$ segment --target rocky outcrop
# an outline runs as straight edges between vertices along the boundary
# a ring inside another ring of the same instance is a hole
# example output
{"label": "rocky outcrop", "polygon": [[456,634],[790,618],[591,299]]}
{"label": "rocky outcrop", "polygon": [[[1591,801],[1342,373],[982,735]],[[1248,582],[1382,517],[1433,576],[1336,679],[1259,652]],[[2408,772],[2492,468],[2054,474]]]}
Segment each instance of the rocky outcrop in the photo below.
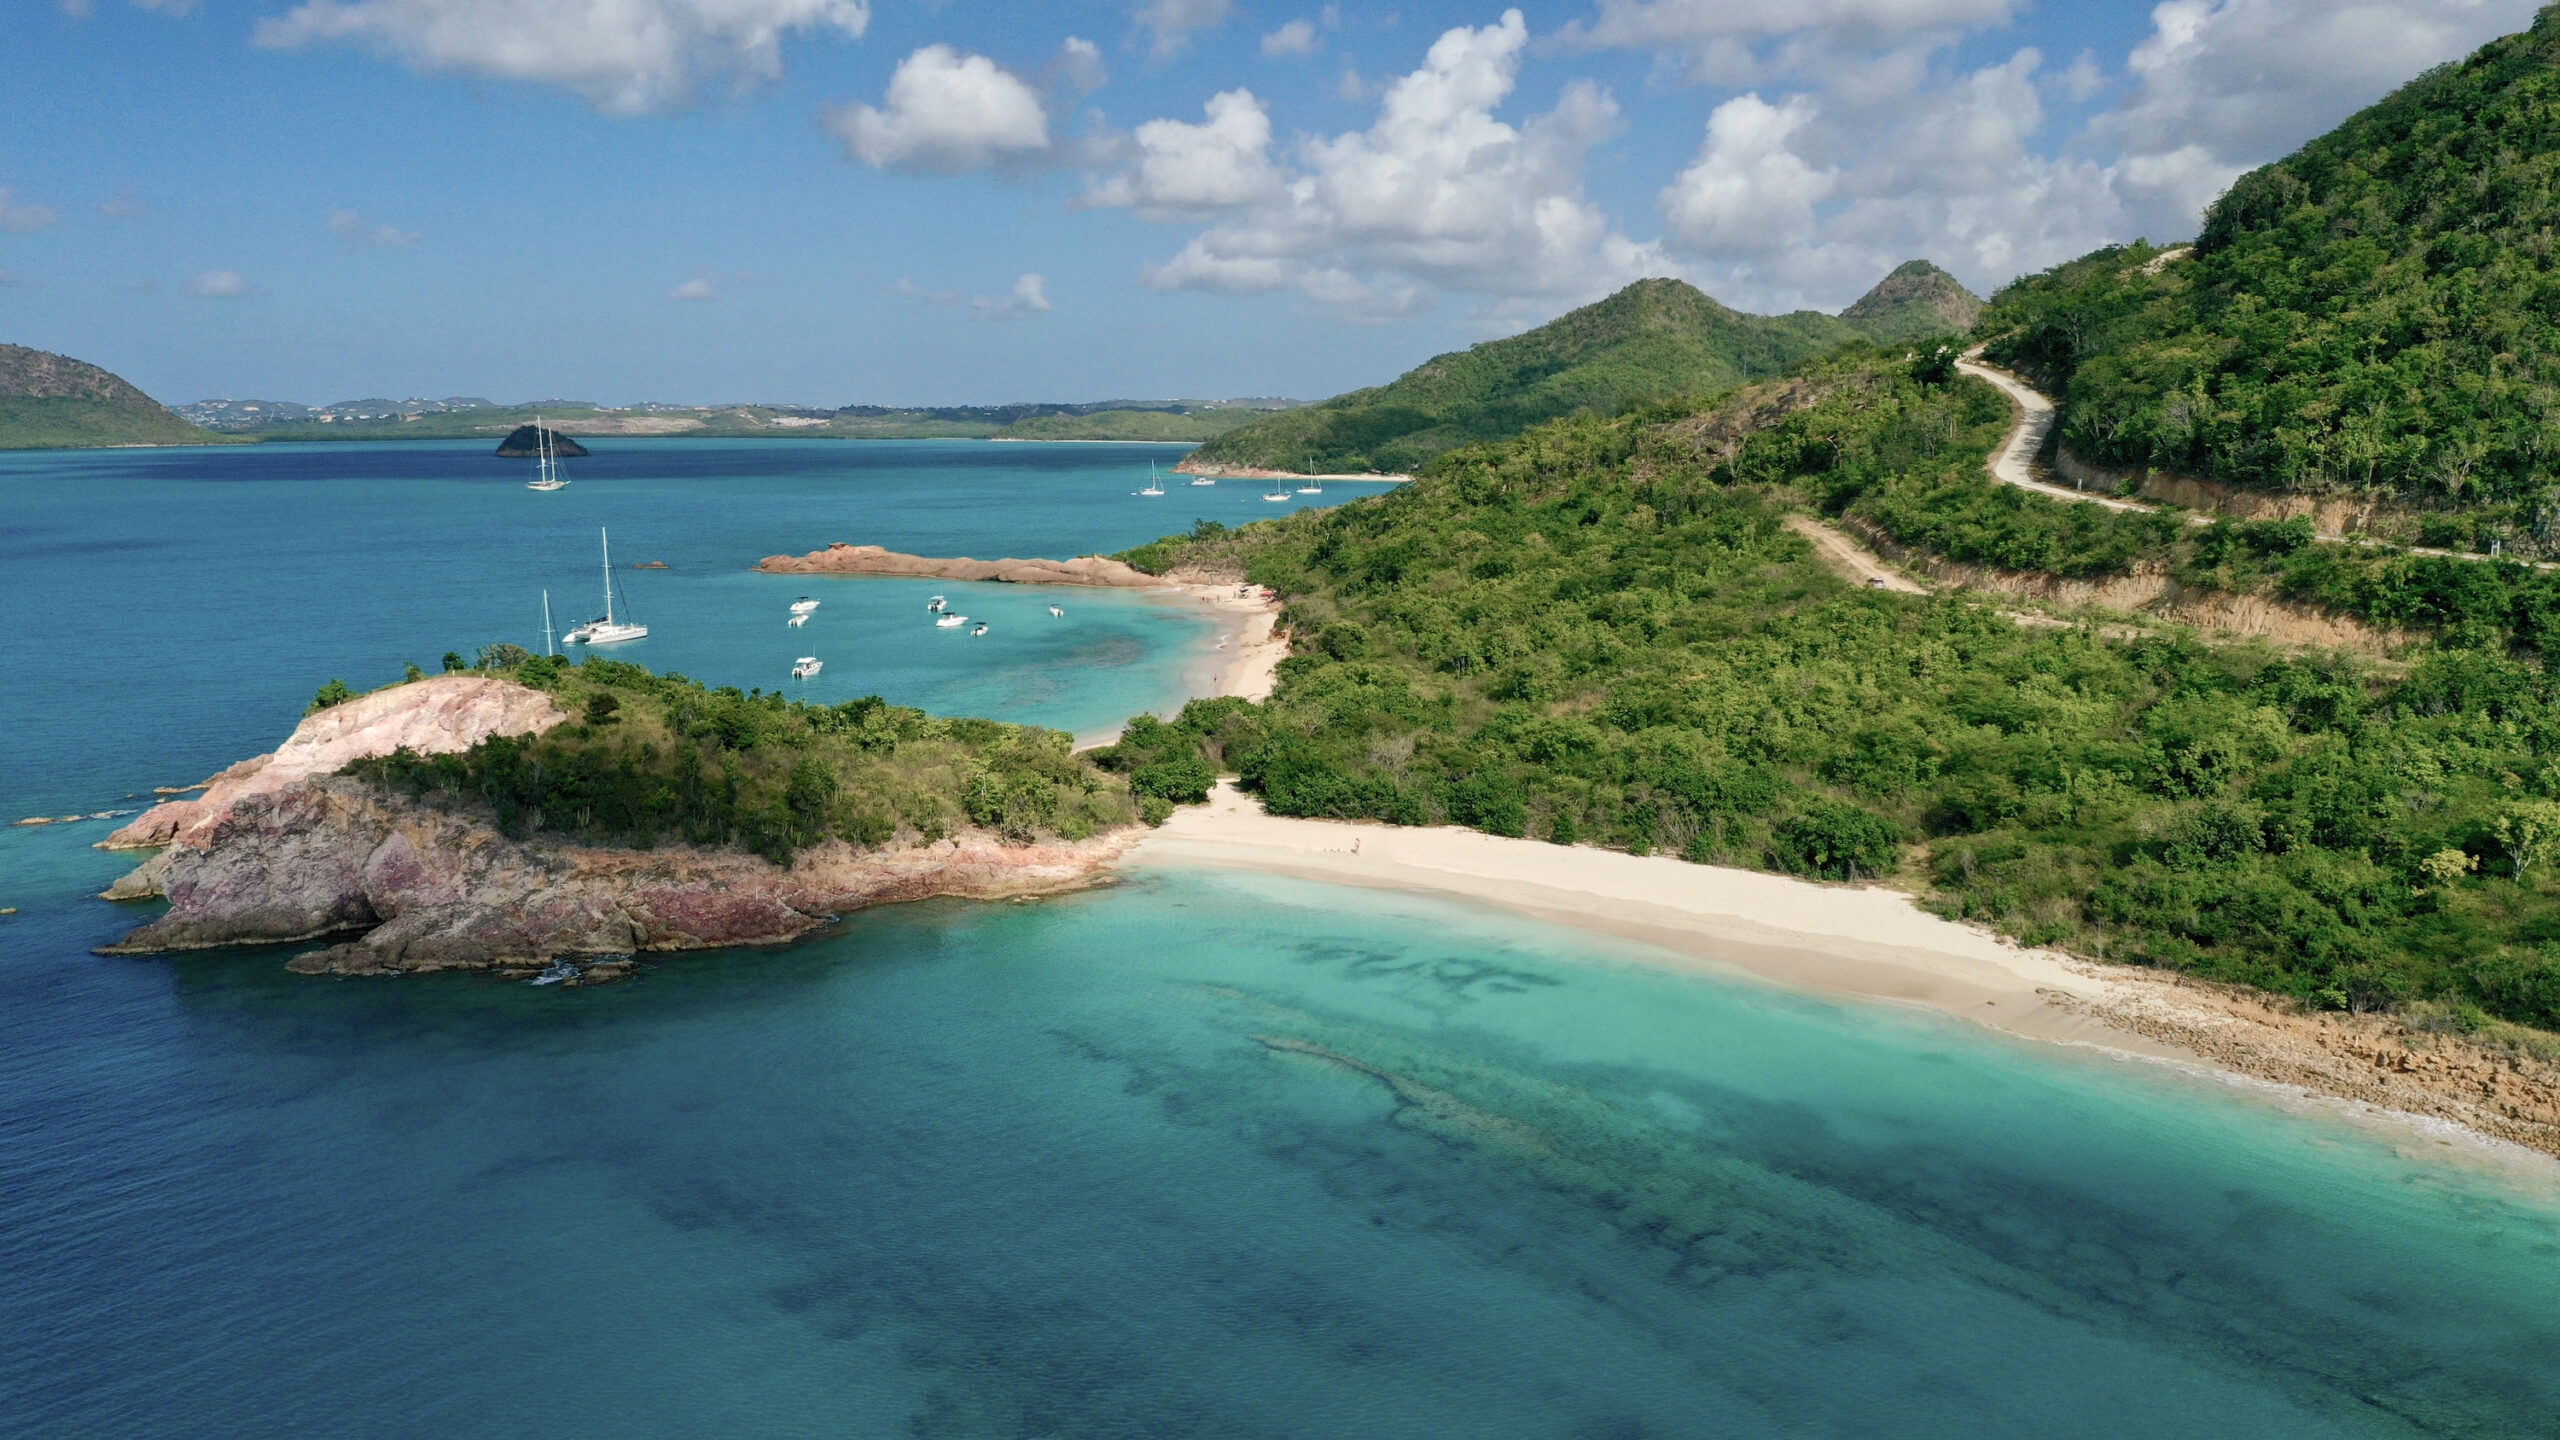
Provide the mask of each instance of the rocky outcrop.
{"label": "rocky outcrop", "polygon": [[879,546],[838,542],[804,556],[773,555],[764,558],[756,568],[767,573],[870,575],[1036,584],[1159,589],[1168,582],[1119,561],[1100,556],[1085,556],[1067,560],[1011,559],[980,561],[964,557],[947,559],[915,556],[891,551]]}
{"label": "rocky outcrop", "polygon": [[1075,844],[1018,844],[984,833],[866,852],[838,840],[803,853],[787,868],[741,853],[668,845],[644,851],[509,840],[478,814],[404,800],[340,771],[352,761],[406,749],[453,754],[492,736],[538,733],[567,719],[543,692],[493,678],[445,675],[374,693],[306,717],[281,748],[223,771],[200,799],[166,802],[109,838],[108,848],[165,847],[103,894],[112,901],[166,897],[171,909],[101,953],[130,954],[353,937],[290,962],[302,973],[365,974],[538,966],[555,957],[615,955],[790,941],[864,905],[941,896],[993,898],[1050,893],[1085,884],[1135,831]]}
{"label": "rocky outcrop", "polygon": [[299,780],[335,773],[357,759],[381,757],[402,746],[421,754],[459,753],[492,736],[537,734],[569,719],[544,692],[494,678],[447,674],[374,692],[308,715],[277,751],[238,763],[208,781],[200,798],[162,802],[107,838],[98,849],[140,849],[173,844],[200,845],[239,802],[283,790]]}
{"label": "rocky outcrop", "polygon": [[556,457],[579,457],[591,454],[586,448],[569,438],[556,427],[545,425],[538,431],[536,426],[528,424],[517,427],[502,441],[495,453],[499,458],[537,458],[546,437],[552,454]]}
{"label": "rocky outcrop", "polygon": [[989,899],[1053,893],[1086,885],[1134,831],[1072,844],[1017,844],[977,832],[925,844],[865,852],[838,840],[805,852],[787,867],[735,852],[667,845],[644,851],[509,840],[479,817],[406,801],[352,777],[322,775],[247,797],[119,883],[116,899],[165,894],[172,909],[100,953],[137,954],[307,940],[343,934],[352,938],[289,961],[297,973],[357,975],[537,967],[555,958],[607,956],[787,942],[868,905],[943,896]]}

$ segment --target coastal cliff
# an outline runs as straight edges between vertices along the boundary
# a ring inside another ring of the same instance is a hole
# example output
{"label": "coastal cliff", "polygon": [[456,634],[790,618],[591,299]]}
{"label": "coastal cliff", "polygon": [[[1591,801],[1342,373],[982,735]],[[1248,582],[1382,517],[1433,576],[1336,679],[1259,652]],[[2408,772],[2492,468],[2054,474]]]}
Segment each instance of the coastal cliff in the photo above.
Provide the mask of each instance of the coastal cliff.
{"label": "coastal cliff", "polygon": [[[426,804],[340,770],[352,762],[393,753],[458,754],[491,737],[536,735],[568,720],[544,692],[490,677],[446,676],[398,687],[310,715],[279,750],[224,771],[198,800],[169,802],[109,838],[106,848],[165,847],[105,893],[112,900],[166,897],[172,909],[100,953],[134,954],[347,937],[289,962],[298,973],[383,974],[455,969],[527,969],[560,957],[599,957],[792,941],[864,905],[945,896],[989,899],[1051,893],[1084,885],[1134,832],[1113,829],[1076,842],[1029,843],[969,827],[931,842],[873,847],[833,838],[798,852],[787,865],[735,850],[666,844],[640,849],[508,837],[476,809]],[[589,966],[588,979],[615,978],[626,966]]]}
{"label": "coastal cliff", "polygon": [[1168,580],[1104,556],[1087,556],[1066,560],[1028,559],[976,560],[968,558],[930,558],[894,552],[876,545],[855,545],[840,541],[804,556],[776,555],[765,557],[755,568],[766,573],[869,575],[1015,583],[1160,589]]}

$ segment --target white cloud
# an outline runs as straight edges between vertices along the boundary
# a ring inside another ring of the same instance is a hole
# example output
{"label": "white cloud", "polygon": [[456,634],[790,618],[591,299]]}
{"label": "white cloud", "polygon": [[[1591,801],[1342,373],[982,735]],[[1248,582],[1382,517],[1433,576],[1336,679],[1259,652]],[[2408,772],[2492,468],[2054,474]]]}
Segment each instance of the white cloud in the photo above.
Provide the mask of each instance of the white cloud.
{"label": "white cloud", "polygon": [[1528,33],[1518,10],[1491,26],[1449,30],[1433,44],[1420,68],[1387,86],[1375,123],[1366,130],[1300,141],[1286,164],[1271,161],[1269,120],[1259,100],[1242,90],[1215,97],[1202,124],[1155,120],[1133,132],[1131,165],[1088,190],[1084,203],[1128,206],[1147,219],[1215,222],[1144,275],[1157,288],[1249,294],[1285,291],[1349,319],[1388,318],[1426,308],[1440,290],[1545,304],[1588,298],[1663,267],[1656,248],[1627,240],[1581,192],[1587,150],[1619,128],[1619,110],[1604,90],[1583,80],[1570,83],[1554,109],[1515,126],[1492,114],[1513,89]]}
{"label": "white cloud", "polygon": [[1323,47],[1313,22],[1300,17],[1261,37],[1260,52],[1264,57],[1306,57],[1316,53]]}
{"label": "white cloud", "polygon": [[1757,253],[1803,243],[1816,230],[1815,206],[1832,194],[1840,178],[1837,168],[1816,168],[1788,147],[1791,138],[1815,117],[1811,98],[1799,94],[1774,107],[1754,92],[1723,103],[1711,115],[1706,139],[1696,160],[1663,191],[1659,202],[1672,237],[1690,249]]}
{"label": "white cloud", "polygon": [[1025,273],[1018,278],[1009,295],[1001,298],[975,297],[970,301],[974,318],[993,321],[1012,320],[1050,311],[1053,306],[1046,293],[1045,278],[1037,273]]}
{"label": "white cloud", "polygon": [[284,15],[260,20],[255,42],[273,49],[332,42],[359,43],[424,71],[452,71],[565,86],[607,113],[633,114],[681,108],[708,77],[725,76],[742,83],[770,80],[781,75],[780,40],[789,32],[828,31],[859,38],[869,24],[868,0],[309,0]]}
{"label": "white cloud", "polygon": [[1099,47],[1092,42],[1071,36],[1063,42],[1059,52],[1044,69],[1044,79],[1083,94],[1100,89],[1107,81]]}
{"label": "white cloud", "polygon": [[1193,34],[1225,23],[1234,12],[1233,0],[1144,0],[1134,10],[1134,18],[1139,27],[1151,34],[1151,55],[1159,61],[1179,54],[1188,47]]}
{"label": "white cloud", "polygon": [[2124,157],[2123,186],[2145,224],[2174,235],[2192,230],[2194,215],[2240,173],[2290,151],[2433,64],[2456,58],[2494,38],[2529,26],[2539,6],[2536,0],[2167,0],[2153,9],[2153,31],[2131,54],[2127,67],[2137,86],[2123,107],[2098,125],[2099,136],[2117,141]]}
{"label": "white cloud", "polygon": [[347,210],[333,212],[328,228],[340,239],[342,249],[352,253],[368,250],[404,246],[420,238],[415,232],[402,231],[388,224],[377,224],[359,213]]}
{"label": "white cloud", "polygon": [[668,293],[669,299],[681,302],[710,302],[720,298],[721,293],[712,279],[704,276],[698,276],[674,287]]}
{"label": "white cloud", "polygon": [[826,123],[842,139],[850,156],[876,168],[952,173],[1035,156],[1049,149],[1048,117],[1038,90],[982,55],[964,55],[947,45],[933,44],[913,52],[894,71],[881,109],[860,103],[826,111]]}
{"label": "white cloud", "polygon": [[254,287],[239,272],[226,270],[206,270],[198,273],[189,280],[187,288],[189,294],[203,298],[236,298],[250,295]]}
{"label": "white cloud", "polygon": [[60,222],[60,213],[51,206],[19,202],[11,188],[0,185],[0,230],[12,233],[28,233],[50,227]]}

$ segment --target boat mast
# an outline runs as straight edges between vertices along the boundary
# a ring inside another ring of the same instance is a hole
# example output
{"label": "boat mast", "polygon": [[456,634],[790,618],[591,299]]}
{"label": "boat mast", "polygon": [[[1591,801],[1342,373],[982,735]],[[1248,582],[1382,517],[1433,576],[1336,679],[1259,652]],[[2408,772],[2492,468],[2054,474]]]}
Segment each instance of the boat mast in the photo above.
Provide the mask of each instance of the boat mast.
{"label": "boat mast", "polygon": [[611,572],[609,550],[609,535],[601,526],[599,535],[603,545],[603,569],[606,613],[605,619],[608,624],[613,622]]}
{"label": "boat mast", "polygon": [[548,601],[547,588],[542,593],[544,621],[544,632],[546,643],[546,657],[555,654],[553,635],[554,631]]}

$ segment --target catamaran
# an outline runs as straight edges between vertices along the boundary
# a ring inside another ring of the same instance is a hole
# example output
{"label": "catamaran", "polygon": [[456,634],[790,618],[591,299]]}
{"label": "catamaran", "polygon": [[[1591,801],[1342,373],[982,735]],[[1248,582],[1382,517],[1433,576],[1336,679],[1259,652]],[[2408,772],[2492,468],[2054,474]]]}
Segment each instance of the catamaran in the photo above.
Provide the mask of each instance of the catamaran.
{"label": "catamaran", "polygon": [[614,590],[609,551],[609,537],[600,527],[600,540],[603,546],[603,564],[605,599],[605,616],[573,629],[563,638],[567,643],[612,644],[645,638],[649,632],[646,626],[626,620],[617,620],[614,613]]}
{"label": "catamaran", "polygon": [[538,472],[536,479],[527,483],[527,489],[539,491],[555,491],[565,487],[569,482],[558,474],[556,459],[547,431],[538,415],[536,420]]}

